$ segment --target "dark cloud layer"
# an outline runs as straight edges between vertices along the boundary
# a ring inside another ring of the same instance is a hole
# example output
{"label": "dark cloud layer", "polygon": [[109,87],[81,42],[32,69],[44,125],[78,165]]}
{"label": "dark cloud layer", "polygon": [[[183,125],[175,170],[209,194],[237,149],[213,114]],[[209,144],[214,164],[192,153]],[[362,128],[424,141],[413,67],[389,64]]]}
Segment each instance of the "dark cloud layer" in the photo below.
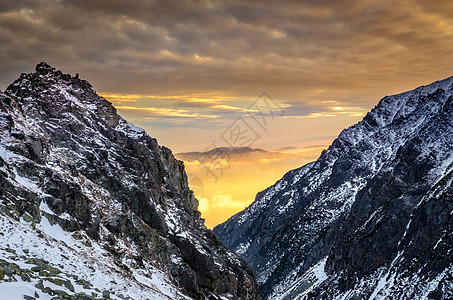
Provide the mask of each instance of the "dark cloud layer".
{"label": "dark cloud layer", "polygon": [[22,72],[28,72],[38,62],[44,60],[67,72],[77,72],[92,82],[100,91],[122,94],[180,95],[216,91],[239,97],[251,98],[266,90],[283,101],[296,107],[299,103],[301,108],[316,105],[317,101],[334,100],[346,105],[372,106],[378,96],[403,90],[453,74],[453,6],[451,1],[389,0],[361,1],[344,0],[300,1],[245,1],[173,0],[153,1],[97,0],[23,1],[5,0],[0,2],[0,84],[2,89]]}

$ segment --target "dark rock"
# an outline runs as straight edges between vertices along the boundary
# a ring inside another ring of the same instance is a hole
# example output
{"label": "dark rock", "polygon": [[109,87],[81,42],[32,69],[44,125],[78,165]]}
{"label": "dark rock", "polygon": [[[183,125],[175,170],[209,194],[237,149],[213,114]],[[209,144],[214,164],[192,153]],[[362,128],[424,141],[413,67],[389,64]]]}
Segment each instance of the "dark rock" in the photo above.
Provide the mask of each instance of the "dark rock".
{"label": "dark rock", "polygon": [[[33,223],[40,223],[42,214],[52,226],[57,224],[66,231],[75,232],[86,247],[91,247],[91,241],[98,243],[108,250],[124,273],[130,275],[132,266],[142,266],[150,264],[172,274],[174,285],[180,284],[183,292],[197,299],[203,299],[213,295],[219,296],[228,294],[238,299],[258,299],[257,288],[252,272],[244,262],[230,253],[204,224],[197,209],[198,203],[188,185],[183,163],[175,159],[170,149],[161,146],[143,130],[137,128],[119,116],[112,104],[95,92],[87,81],[65,74],[43,62],[36,66],[36,73],[23,74],[0,95],[0,133],[2,146],[22,158],[21,163],[0,160],[0,198],[7,206],[2,206],[1,211],[17,220],[23,215]],[[134,245],[139,253],[129,267],[123,263],[125,249]],[[38,262],[31,270],[52,275],[58,271],[43,263]],[[29,189],[18,184],[13,169],[19,176],[36,184],[36,188]],[[180,241],[179,234],[186,236],[188,240]],[[37,230],[37,236],[44,238],[44,234]],[[43,213],[39,208],[47,207]]]}
{"label": "dark rock", "polygon": [[[348,299],[361,298],[367,299],[382,288],[389,297],[401,299],[419,299],[428,296],[438,299],[453,298],[453,286],[449,277],[453,269],[452,201],[453,109],[453,77],[401,94],[384,98],[362,121],[343,131],[327,150],[323,151],[318,160],[288,173],[273,186],[258,194],[253,204],[214,229],[224,243],[247,261],[256,273],[262,294],[265,299],[272,299],[290,290],[300,297],[330,299],[346,295]],[[328,273],[323,281],[308,291],[314,265],[325,261],[324,271]],[[386,286],[379,286],[378,282],[386,282]]]}

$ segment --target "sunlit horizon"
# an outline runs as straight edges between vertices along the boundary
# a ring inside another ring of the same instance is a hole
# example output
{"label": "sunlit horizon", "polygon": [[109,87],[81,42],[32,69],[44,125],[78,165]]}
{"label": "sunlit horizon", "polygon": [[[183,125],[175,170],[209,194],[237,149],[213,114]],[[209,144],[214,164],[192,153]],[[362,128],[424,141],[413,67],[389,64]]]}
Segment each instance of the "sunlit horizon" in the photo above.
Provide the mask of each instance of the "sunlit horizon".
{"label": "sunlit horizon", "polygon": [[[280,151],[267,151],[263,149],[254,149],[257,153],[230,155],[219,162],[220,156],[212,160],[204,158],[197,160],[197,155],[189,155],[177,152],[176,157],[183,160],[188,176],[190,186],[199,202],[199,209],[207,227],[212,228],[249,206],[254,200],[257,193],[272,185],[286,173],[290,170],[298,168],[316,159],[327,146],[318,145],[313,147],[280,149]],[[217,173],[216,168],[223,167],[223,171]],[[208,171],[212,171],[216,173],[211,175]]]}
{"label": "sunlit horizon", "polygon": [[[0,3],[0,55],[0,90],[4,89],[22,73],[33,73],[34,66],[43,61],[62,71],[89,81],[95,90],[113,104],[125,119],[146,131],[174,153],[205,151],[215,143],[216,147],[239,146],[225,142],[221,135],[236,121],[260,110],[251,106],[265,91],[285,113],[256,128],[253,120],[248,124],[256,133],[248,146],[273,151],[286,147],[328,146],[342,130],[360,121],[383,97],[407,91],[453,75],[453,33],[452,4],[448,1],[405,0],[399,1],[210,1],[137,1],[132,5],[124,0],[113,1],[4,1]],[[300,167],[305,161],[291,163],[272,163],[272,177],[264,171],[245,176],[236,167],[215,184],[209,184],[209,197],[201,198],[200,205],[209,226],[225,218],[224,211],[234,212],[248,205],[258,191],[272,184],[291,168]],[[248,194],[234,194],[232,189],[245,189],[231,176],[256,181]],[[218,209],[219,217],[214,217],[214,203],[223,203],[224,210]],[[187,169],[192,172],[194,167],[188,164]]]}

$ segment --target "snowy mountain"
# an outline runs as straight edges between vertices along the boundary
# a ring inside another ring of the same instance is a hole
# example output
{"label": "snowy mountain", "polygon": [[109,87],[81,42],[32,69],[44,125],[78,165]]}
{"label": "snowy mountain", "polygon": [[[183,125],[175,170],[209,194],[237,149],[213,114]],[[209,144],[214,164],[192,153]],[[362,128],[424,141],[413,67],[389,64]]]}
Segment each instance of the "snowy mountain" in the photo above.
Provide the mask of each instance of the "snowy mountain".
{"label": "snowy mountain", "polygon": [[61,72],[44,63],[40,63],[33,74],[23,74],[0,95],[0,296],[11,299],[91,299],[257,299],[257,286],[251,270],[242,260],[225,248],[213,233],[205,227],[197,209],[198,203],[188,185],[183,163],[175,159],[169,149],[161,146],[143,130],[125,121],[108,101],[97,95],[88,82]]}
{"label": "snowy mountain", "polygon": [[262,297],[266,299],[453,299],[453,186],[453,77],[414,90],[385,98],[358,123],[344,130],[332,144],[316,161],[289,172],[272,186],[256,195],[256,199],[249,207],[213,229],[224,243],[247,261],[255,270]]}

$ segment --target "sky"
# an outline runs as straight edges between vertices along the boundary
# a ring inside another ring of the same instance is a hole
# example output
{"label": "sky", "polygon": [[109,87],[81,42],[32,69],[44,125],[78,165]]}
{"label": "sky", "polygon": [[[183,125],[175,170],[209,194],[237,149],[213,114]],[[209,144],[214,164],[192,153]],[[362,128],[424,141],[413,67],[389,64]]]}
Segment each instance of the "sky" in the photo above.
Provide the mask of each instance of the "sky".
{"label": "sky", "polygon": [[[336,0],[297,1],[293,0],[268,1],[146,0],[127,1],[123,0],[1,0],[0,5],[0,89],[4,90],[22,72],[31,72],[37,63],[44,61],[66,73],[76,74],[89,81],[99,93],[114,104],[123,117],[146,130],[162,144],[171,148],[175,153],[208,150],[215,146],[236,146],[240,144],[272,150],[288,147],[328,146],[341,130],[357,122],[385,96],[409,90],[453,75],[453,2],[441,0],[368,0],[364,1]],[[231,134],[233,129],[240,131],[239,124],[255,137],[239,139]]]}
{"label": "sky", "polygon": [[231,216],[247,207],[255,198],[257,192],[263,190],[272,185],[288,171],[299,167],[316,159],[324,149],[324,145],[314,145],[306,148],[287,147],[270,152],[253,150],[245,152],[242,148],[224,153],[198,152],[194,153],[177,153],[176,157],[184,161],[190,185],[199,202],[199,209],[207,227],[212,228],[216,225],[227,220]]}

